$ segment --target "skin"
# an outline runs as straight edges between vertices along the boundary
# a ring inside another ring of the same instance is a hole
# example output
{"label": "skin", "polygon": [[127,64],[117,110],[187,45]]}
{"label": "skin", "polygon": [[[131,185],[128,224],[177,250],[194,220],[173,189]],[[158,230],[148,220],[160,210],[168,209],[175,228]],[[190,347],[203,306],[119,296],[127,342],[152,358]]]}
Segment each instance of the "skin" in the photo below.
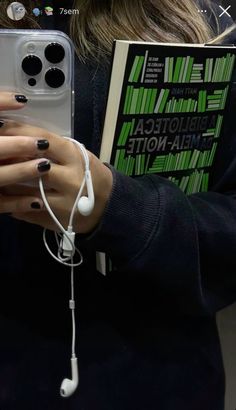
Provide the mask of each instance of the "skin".
{"label": "skin", "polygon": [[[84,176],[84,161],[79,148],[69,141],[58,135],[37,127],[4,119],[4,124],[0,129],[0,213],[11,213],[13,217],[50,229],[57,230],[44,205],[38,187],[38,178],[42,176],[48,201],[52,209],[64,227],[67,228],[70,213]],[[78,233],[89,233],[98,225],[101,219],[112,189],[112,174],[109,168],[102,163],[98,158],[88,151],[95,198],[95,204],[93,212],[88,216],[83,216],[78,213],[75,218],[74,230]],[[24,107],[24,103],[18,103],[12,93],[1,92],[0,97],[0,110],[18,110]],[[52,161],[50,171],[40,172],[37,167],[39,163],[48,160]],[[49,143],[49,147],[42,151],[37,148],[37,140],[46,139]],[[34,180],[33,187],[18,184]],[[31,205],[34,201],[40,205],[40,209],[32,209]]]}

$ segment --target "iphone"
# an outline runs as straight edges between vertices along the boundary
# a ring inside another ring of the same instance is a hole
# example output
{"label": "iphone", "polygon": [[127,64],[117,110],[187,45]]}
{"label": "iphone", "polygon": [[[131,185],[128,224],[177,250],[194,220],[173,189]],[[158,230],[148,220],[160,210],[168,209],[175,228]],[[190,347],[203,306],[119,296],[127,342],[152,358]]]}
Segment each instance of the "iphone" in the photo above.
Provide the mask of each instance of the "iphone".
{"label": "iphone", "polygon": [[24,108],[20,110],[0,112],[0,119],[6,118],[26,123],[45,128],[50,131],[66,137],[73,137],[74,107],[74,57],[73,44],[67,35],[60,31],[46,30],[28,30],[0,29],[0,91],[8,91],[26,96],[28,100]]}

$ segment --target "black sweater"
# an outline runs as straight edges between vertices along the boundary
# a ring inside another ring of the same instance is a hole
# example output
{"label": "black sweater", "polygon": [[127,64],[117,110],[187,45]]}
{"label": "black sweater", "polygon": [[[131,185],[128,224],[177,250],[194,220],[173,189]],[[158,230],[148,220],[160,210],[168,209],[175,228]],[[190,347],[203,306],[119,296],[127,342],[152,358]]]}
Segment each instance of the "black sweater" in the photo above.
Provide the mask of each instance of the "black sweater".
{"label": "black sweater", "polygon": [[[235,210],[236,174],[236,133],[233,111],[235,106],[236,92],[233,88],[231,99],[232,114],[228,117],[227,128],[218,151],[210,192],[186,196],[173,184],[158,176],[147,176],[133,180],[115,171],[113,191],[99,227],[88,237],[79,236],[78,241],[86,261],[76,273],[77,326],[78,338],[76,347],[80,372],[80,386],[73,397],[65,400],[59,397],[59,387],[63,378],[70,376],[70,354],[71,322],[68,304],[70,285],[69,271],[52,260],[44,248],[41,228],[29,225],[6,216],[1,217],[0,251],[1,255],[0,302],[0,410],[170,410],[223,410],[224,394],[224,374],[215,317],[216,311],[236,300],[236,258],[236,214]],[[76,103],[75,136],[95,153],[99,151],[109,69],[76,62]],[[95,250],[108,251],[118,269],[105,277],[95,271]],[[224,18],[222,27],[229,22]]]}

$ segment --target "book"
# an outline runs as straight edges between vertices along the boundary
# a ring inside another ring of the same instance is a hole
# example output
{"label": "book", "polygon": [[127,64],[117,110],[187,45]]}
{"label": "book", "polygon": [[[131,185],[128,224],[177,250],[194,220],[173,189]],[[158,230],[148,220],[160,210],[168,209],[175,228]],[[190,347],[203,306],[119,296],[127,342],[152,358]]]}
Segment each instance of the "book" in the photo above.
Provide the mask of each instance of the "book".
{"label": "book", "polygon": [[[100,155],[100,160],[111,164],[119,171],[132,177],[155,173],[172,181],[187,195],[208,190],[211,172],[216,154],[219,141],[222,135],[235,69],[235,46],[231,45],[179,44],[155,43],[115,40],[114,42],[110,81],[105,116]],[[108,262],[105,254],[97,253],[97,267],[103,274],[106,270]]]}

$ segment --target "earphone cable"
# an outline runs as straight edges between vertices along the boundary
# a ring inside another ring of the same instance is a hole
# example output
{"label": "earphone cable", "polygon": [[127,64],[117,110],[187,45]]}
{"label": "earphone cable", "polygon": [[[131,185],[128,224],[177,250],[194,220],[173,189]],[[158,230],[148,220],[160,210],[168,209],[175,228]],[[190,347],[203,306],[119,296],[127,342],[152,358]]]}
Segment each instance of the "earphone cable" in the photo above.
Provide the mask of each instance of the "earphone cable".
{"label": "earphone cable", "polygon": [[[43,179],[39,177],[39,187],[42,199],[49,214],[60,232],[54,232],[57,245],[57,255],[55,255],[49,246],[46,237],[47,229],[43,229],[43,240],[46,248],[50,255],[58,262],[71,268],[71,296],[69,302],[69,308],[71,309],[72,329],[72,354],[71,358],[72,374],[72,380],[66,379],[63,380],[60,391],[62,396],[65,397],[72,394],[79,383],[77,359],[75,352],[76,329],[75,316],[75,306],[74,283],[74,267],[81,265],[83,262],[83,257],[80,251],[75,244],[75,233],[73,229],[73,222],[77,208],[81,214],[86,216],[90,214],[94,206],[94,193],[89,164],[89,156],[84,146],[76,140],[66,137],[65,137],[77,146],[82,153],[85,168],[84,177],[70,213],[68,226],[66,230],[57,218],[49,204],[45,192],[43,184]],[[80,258],[78,262],[74,264],[74,258],[75,254],[78,254]],[[86,183],[87,197],[81,195]],[[82,203],[80,205],[80,198]]]}

